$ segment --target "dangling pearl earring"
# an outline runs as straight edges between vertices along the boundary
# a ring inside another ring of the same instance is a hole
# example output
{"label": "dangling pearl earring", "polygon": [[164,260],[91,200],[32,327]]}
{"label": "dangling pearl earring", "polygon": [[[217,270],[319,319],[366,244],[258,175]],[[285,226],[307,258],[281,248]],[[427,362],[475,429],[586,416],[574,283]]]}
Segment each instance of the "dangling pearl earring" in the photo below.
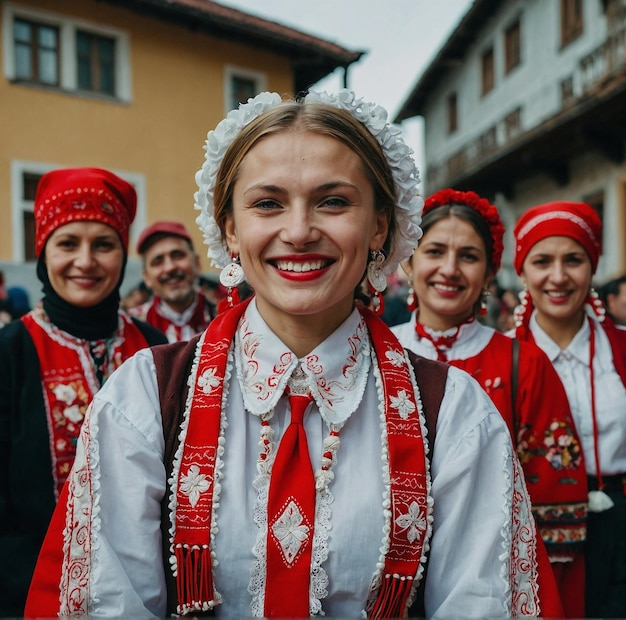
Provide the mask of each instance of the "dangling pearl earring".
{"label": "dangling pearl earring", "polygon": [[367,266],[367,274],[368,288],[372,296],[373,311],[378,315],[384,314],[384,299],[381,293],[387,288],[387,280],[383,270],[383,266],[385,259],[384,253],[380,250],[370,251],[370,260]]}
{"label": "dangling pearl earring", "polygon": [[418,299],[413,288],[411,287],[408,292],[406,301],[408,312],[413,312],[418,309],[419,305],[418,303]]}
{"label": "dangling pearl earring", "polygon": [[479,313],[480,316],[486,316],[488,312],[487,299],[490,293],[487,289],[484,289],[481,293],[481,295]]}
{"label": "dangling pearl earring", "polygon": [[245,277],[244,272],[240,264],[239,256],[232,255],[231,259],[231,263],[222,269],[219,278],[222,285],[227,288],[227,294],[226,299],[228,307],[232,308],[240,302],[239,294],[237,289],[238,285],[245,281]]}
{"label": "dangling pearl earring", "polygon": [[519,294],[520,304],[515,307],[514,312],[515,327],[519,327],[526,324],[529,319],[529,310],[531,298],[526,285],[525,284],[523,290]]}
{"label": "dangling pearl earring", "polygon": [[606,315],[606,310],[603,303],[595,289],[591,287],[589,292],[588,301],[591,305],[593,310],[597,317],[599,322],[604,322]]}

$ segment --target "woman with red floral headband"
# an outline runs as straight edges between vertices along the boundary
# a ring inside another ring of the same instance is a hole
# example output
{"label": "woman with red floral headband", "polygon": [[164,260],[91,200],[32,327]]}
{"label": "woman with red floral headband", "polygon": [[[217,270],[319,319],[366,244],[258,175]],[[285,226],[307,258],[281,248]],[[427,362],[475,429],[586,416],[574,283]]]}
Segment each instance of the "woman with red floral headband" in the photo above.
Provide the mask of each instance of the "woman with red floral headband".
{"label": "woman with red floral headband", "polygon": [[582,443],[589,486],[589,506],[586,557],[586,617],[626,618],[626,332],[619,330],[605,312],[602,304],[592,287],[592,281],[602,250],[602,223],[595,210],[586,203],[558,201],[535,206],[525,212],[515,226],[515,268],[525,286],[521,304],[516,311],[516,337],[536,343],[548,356],[563,382]]}
{"label": "woman with red floral headband", "polygon": [[149,325],[133,320],[119,309],[119,290],[125,267],[130,226],[136,211],[136,195],[133,186],[107,170],[95,168],[72,168],[52,171],[43,175],[38,185],[34,205],[37,274],[43,285],[43,298],[32,311],[0,330],[0,586],[0,616],[21,616],[36,559],[57,500],[74,460],[79,433],[88,403],[115,368],[139,349],[166,341],[165,336]]}
{"label": "woman with red floral headband", "polygon": [[410,261],[403,265],[411,278],[416,309],[411,321],[391,329],[405,347],[424,357],[441,360],[471,373],[490,397],[506,421],[523,467],[534,513],[557,579],[566,617],[580,617],[584,610],[583,592],[584,567],[582,549],[584,544],[587,488],[581,448],[563,387],[549,361],[538,347],[514,341],[501,333],[480,323],[476,318],[484,302],[488,284],[495,276],[501,264],[504,229],[496,207],[473,192],[444,189],[426,198],[422,224],[424,234]]}
{"label": "woman with red floral headband", "polygon": [[[274,617],[397,618],[412,614],[435,618],[465,617],[560,616],[558,597],[542,580],[537,533],[522,472],[503,419],[474,380],[462,371],[408,354],[378,316],[355,302],[355,291],[365,277],[376,294],[384,290],[386,278],[412,251],[421,234],[417,168],[398,128],[388,124],[386,110],[343,90],[336,94],[316,93],[285,101],[278,93],[261,93],[232,112],[207,136],[205,162],[196,176],[198,219],[231,304],[195,339],[139,352],[116,372],[94,399],[82,429],[80,450],[40,555],[25,615],[29,617],[71,616],[161,617],[212,611],[217,618]],[[239,304],[234,294],[244,275],[255,294]]]}

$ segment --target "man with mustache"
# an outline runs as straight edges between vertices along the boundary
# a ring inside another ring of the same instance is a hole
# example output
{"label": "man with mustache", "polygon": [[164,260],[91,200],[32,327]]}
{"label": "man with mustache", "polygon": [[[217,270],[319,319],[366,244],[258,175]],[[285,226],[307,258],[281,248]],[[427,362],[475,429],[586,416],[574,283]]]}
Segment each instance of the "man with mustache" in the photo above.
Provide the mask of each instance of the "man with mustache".
{"label": "man with mustache", "polygon": [[131,310],[132,315],[146,321],[161,330],[171,342],[187,340],[197,333],[203,331],[215,314],[215,310],[198,289],[196,284],[200,269],[200,259],[194,249],[191,236],[183,224],[175,221],[157,221],[148,227],[141,233],[137,245],[137,251],[142,258],[144,283],[155,293],[151,300]]}

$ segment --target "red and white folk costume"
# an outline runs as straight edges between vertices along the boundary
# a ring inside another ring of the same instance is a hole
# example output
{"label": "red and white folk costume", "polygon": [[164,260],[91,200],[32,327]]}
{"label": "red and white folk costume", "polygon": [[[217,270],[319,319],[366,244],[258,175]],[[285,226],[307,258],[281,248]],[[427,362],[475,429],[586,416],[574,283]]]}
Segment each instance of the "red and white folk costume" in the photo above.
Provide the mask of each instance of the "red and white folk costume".
{"label": "red and white folk costume", "polygon": [[[43,175],[38,186],[34,205],[37,275],[42,284],[42,298],[35,308],[0,331],[0,468],[2,479],[0,483],[0,617],[18,617],[22,615],[29,585],[40,547],[62,487],[72,465],[79,433],[88,404],[115,368],[139,349],[165,342],[164,336],[148,325],[132,319],[119,309],[119,281],[104,299],[86,306],[77,306],[60,294],[58,276],[51,282],[45,258],[45,246],[50,236],[59,228],[74,222],[96,222],[104,224],[116,232],[126,253],[130,224],[135,216],[136,196],[133,186],[107,170],[95,168],[72,168],[51,171]],[[72,264],[71,274],[86,270],[90,283],[96,282],[99,273],[95,260]],[[64,249],[73,245],[62,238]],[[65,279],[70,272],[69,268],[63,271]]]}
{"label": "red and white folk costume", "polygon": [[[420,558],[430,545],[425,597],[427,617],[506,617],[540,614],[536,566],[535,530],[523,477],[502,418],[472,379],[451,368],[440,412],[431,470],[415,448],[422,444],[423,420],[419,421],[419,392],[402,349],[379,319],[354,313],[337,331],[301,361],[271,333],[251,302],[238,322],[231,319],[239,307],[213,322],[198,344],[190,378],[190,389],[175,468],[178,492],[168,498],[173,528],[169,533],[170,545],[185,544],[180,524],[200,522],[212,560],[213,592],[196,609],[215,607],[216,615],[226,617],[262,616],[267,470],[259,459],[263,418],[268,418],[276,442],[289,422],[283,392],[294,369],[303,368],[316,402],[305,421],[312,464],[320,470],[330,431],[337,430],[340,442],[332,456],[331,476],[318,478],[318,499],[314,538],[310,605],[312,613],[355,618],[371,606],[386,579],[387,564],[413,557],[413,587],[421,578]],[[163,446],[158,393],[150,350],[136,356],[96,395],[82,435],[77,463],[67,488],[69,501],[58,509],[39,562],[26,613],[27,617],[67,614],[124,615],[166,615],[165,572],[180,566],[180,555],[171,555],[171,567],[162,564],[160,510],[166,489],[163,473]],[[188,459],[196,440],[190,437],[194,416],[206,415],[223,388],[218,440],[197,455],[216,455],[208,470],[205,459]],[[398,447],[417,476],[407,489],[401,486],[407,464],[395,470],[393,452]],[[121,436],[126,438],[115,455],[104,447]],[[205,405],[193,406],[191,394],[206,394]],[[409,453],[401,446],[403,434],[413,437]],[[433,500],[434,520],[429,544],[428,527]],[[481,520],[473,517],[472,505],[480,506]],[[355,483],[355,470],[366,484]]]}
{"label": "red and white folk costume", "polygon": [[[512,339],[474,320],[461,325],[454,342],[446,351],[447,363],[470,373],[487,393],[502,415],[514,440],[522,464],[539,529],[551,559],[555,561],[570,561],[581,555],[585,537],[585,529],[587,494],[586,473],[583,465],[582,450],[564,389],[549,360],[538,347],[520,343],[515,404],[513,394],[513,370]],[[416,315],[411,321],[391,328],[402,344],[408,349],[429,359],[438,359],[438,352],[432,340],[419,336],[415,329]],[[440,333],[429,330],[435,339]]]}
{"label": "red and white folk costume", "polygon": [[[419,322],[419,312],[414,312],[411,321],[391,328],[404,347],[429,359],[437,359],[468,372],[477,380],[499,410],[507,424],[523,468],[537,524],[551,561],[560,573],[567,567],[567,575],[558,581],[566,617],[580,617],[584,612],[584,562],[583,551],[586,534],[587,499],[587,483],[580,442],[564,389],[548,358],[537,346],[519,342],[516,368],[514,362],[513,341],[497,331],[478,322],[473,314],[464,322],[442,332],[431,329]],[[471,209],[480,215],[487,227],[491,244],[485,242],[486,249],[490,254],[488,263],[495,275],[500,267],[503,248],[504,229],[497,208],[473,192],[442,189],[425,200],[424,215],[443,207],[457,205]]]}
{"label": "red and white folk costume", "polygon": [[[79,455],[48,536],[31,591],[25,616],[54,616],[57,612],[109,616],[146,616],[214,608],[216,617],[245,617],[263,614],[266,591],[272,588],[265,545],[274,515],[268,515],[267,490],[276,471],[268,467],[291,417],[285,391],[293,374],[304,374],[315,400],[304,418],[310,460],[318,474],[312,539],[308,523],[293,524],[312,551],[308,590],[310,614],[340,617],[396,617],[405,615],[422,574],[421,561],[428,550],[428,573],[424,589],[426,617],[507,617],[525,615],[560,615],[543,590],[537,568],[536,530],[521,469],[502,418],[470,375],[450,367],[445,382],[429,469],[425,454],[422,405],[411,359],[381,321],[366,311],[354,310],[334,332],[300,360],[270,330],[253,301],[218,317],[197,340],[138,353],[118,370],[92,402],[81,436]],[[411,252],[421,233],[417,169],[398,128],[388,125],[386,111],[343,90],[336,94],[310,93],[297,104],[317,103],[347,111],[377,139],[394,180],[397,224],[382,271],[390,274]],[[232,261],[214,217],[213,193],[224,154],[245,125],[282,101],[277,93],[262,93],[231,113],[207,136],[205,165],[197,175],[196,207],[212,260],[219,269]],[[164,457],[171,444],[165,441],[156,360],[183,351],[169,403],[184,414],[180,424],[181,451]],[[179,590],[167,591],[173,568]],[[187,382],[189,389],[185,403],[177,402]]]}
{"label": "red and white folk costume", "polygon": [[[137,325],[124,312],[119,312],[119,327],[110,339],[91,342],[75,337],[52,324],[40,303],[35,309],[23,317],[22,321],[32,340],[38,356],[45,409],[50,436],[50,445],[55,498],[59,496],[74,460],[77,440],[87,407],[105,379],[128,358],[139,350],[148,346],[146,338]],[[101,361],[98,368],[94,362],[94,355]]]}
{"label": "red and white folk costume", "polygon": [[[580,329],[563,350],[539,324],[532,297],[526,290],[521,294],[522,303],[516,310],[516,338],[536,343],[546,353],[563,382],[582,443],[589,486],[589,509],[587,542],[585,552],[586,576],[586,617],[624,617],[626,613],[625,581],[626,559],[623,542],[626,538],[626,402],[626,332],[617,328],[611,319],[604,316],[604,307],[592,288],[585,302]],[[525,260],[535,243],[550,237],[568,237],[579,243],[588,255],[594,274],[602,251],[602,222],[594,209],[585,203],[559,201],[536,206],[525,212],[515,226],[516,251],[514,264],[518,274],[522,273]]]}
{"label": "red and white folk costume", "polygon": [[175,342],[187,340],[206,329],[211,320],[211,309],[203,294],[197,291],[195,301],[182,313],[177,312],[161,300],[157,296],[145,303],[130,309],[129,314],[152,325],[165,334],[169,342]]}

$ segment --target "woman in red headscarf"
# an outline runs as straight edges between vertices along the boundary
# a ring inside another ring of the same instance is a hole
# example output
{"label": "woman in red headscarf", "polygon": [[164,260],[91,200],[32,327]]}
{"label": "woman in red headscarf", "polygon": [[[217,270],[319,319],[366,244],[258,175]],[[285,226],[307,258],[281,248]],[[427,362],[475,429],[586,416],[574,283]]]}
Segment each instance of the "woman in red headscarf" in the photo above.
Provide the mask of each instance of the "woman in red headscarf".
{"label": "woman in red headscarf", "polygon": [[547,354],[564,384],[582,443],[589,483],[589,506],[586,550],[586,617],[626,617],[626,333],[617,329],[611,319],[604,314],[604,309],[592,287],[592,281],[602,249],[602,223],[594,209],[585,203],[552,202],[534,207],[525,212],[515,226],[515,267],[525,286],[517,316],[516,337],[535,343]]}
{"label": "woman in red headscarf", "polygon": [[507,423],[523,467],[535,517],[555,573],[566,617],[581,617],[584,609],[583,591],[584,565],[582,551],[584,541],[587,488],[581,448],[563,387],[549,361],[537,346],[518,342],[479,322],[477,316],[484,305],[487,287],[497,273],[501,263],[504,229],[496,207],[473,192],[444,189],[426,198],[422,223],[424,234],[410,261],[403,265],[411,278],[417,308],[409,322],[392,328],[402,344],[422,356],[447,362],[472,374],[491,398]]}
{"label": "woman in red headscarf", "polygon": [[95,168],[73,168],[53,171],[43,175],[38,186],[34,207],[36,234],[37,274],[43,285],[43,298],[32,311],[0,330],[0,498],[0,616],[22,616],[28,588],[38,553],[60,492],[74,460],[77,439],[88,403],[114,369],[139,349],[167,341],[162,334],[147,324],[136,321],[119,309],[119,291],[126,263],[129,229],[136,213],[136,193],[131,185],[109,171]]}

